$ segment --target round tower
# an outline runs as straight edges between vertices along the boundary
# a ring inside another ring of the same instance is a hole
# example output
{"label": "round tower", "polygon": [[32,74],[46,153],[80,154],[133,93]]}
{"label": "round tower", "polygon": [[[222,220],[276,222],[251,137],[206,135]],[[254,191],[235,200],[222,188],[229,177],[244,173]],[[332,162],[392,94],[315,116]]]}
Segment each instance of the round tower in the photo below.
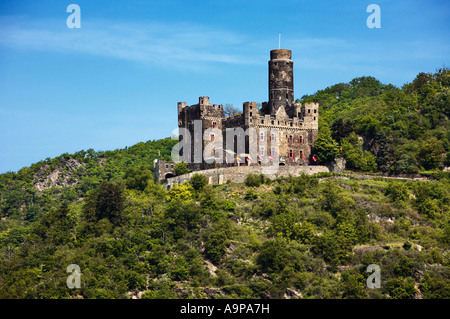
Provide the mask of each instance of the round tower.
{"label": "round tower", "polygon": [[292,54],[291,50],[285,49],[270,50],[269,73],[269,102],[270,112],[272,115],[276,113],[278,109],[281,105],[289,107],[293,106],[294,102],[293,81],[293,62],[291,59]]}

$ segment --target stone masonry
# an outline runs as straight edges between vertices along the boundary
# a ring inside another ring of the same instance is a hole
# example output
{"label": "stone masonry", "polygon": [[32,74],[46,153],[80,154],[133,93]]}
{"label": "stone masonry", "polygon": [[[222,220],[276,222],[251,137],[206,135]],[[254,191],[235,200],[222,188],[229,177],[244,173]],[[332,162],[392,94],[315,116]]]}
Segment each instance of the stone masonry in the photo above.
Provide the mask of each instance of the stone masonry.
{"label": "stone masonry", "polygon": [[[222,176],[226,180],[233,171],[241,171],[243,166],[247,167],[247,173],[260,170],[266,167],[273,170],[275,164],[282,174],[290,172],[294,175],[301,172],[316,171],[330,171],[327,167],[309,166],[314,163],[311,152],[318,134],[318,127],[319,107],[318,103],[294,103],[293,67],[292,54],[291,50],[284,49],[270,50],[268,86],[268,102],[263,102],[259,108],[257,102],[244,102],[242,112],[232,116],[224,116],[223,105],[211,103],[209,97],[205,96],[199,97],[198,103],[190,106],[185,102],[178,102],[178,126],[180,130],[179,145],[183,144],[189,146],[179,152],[180,158],[188,163],[190,169],[195,172],[214,169],[225,173],[208,176],[217,183],[221,182],[217,176]],[[173,172],[168,169],[172,163],[165,163],[155,162],[155,179],[160,180],[168,179],[175,180],[179,177],[171,177]],[[240,146],[236,142],[238,138],[245,141]],[[241,180],[234,176],[233,181]],[[190,133],[185,135],[180,132]]]}

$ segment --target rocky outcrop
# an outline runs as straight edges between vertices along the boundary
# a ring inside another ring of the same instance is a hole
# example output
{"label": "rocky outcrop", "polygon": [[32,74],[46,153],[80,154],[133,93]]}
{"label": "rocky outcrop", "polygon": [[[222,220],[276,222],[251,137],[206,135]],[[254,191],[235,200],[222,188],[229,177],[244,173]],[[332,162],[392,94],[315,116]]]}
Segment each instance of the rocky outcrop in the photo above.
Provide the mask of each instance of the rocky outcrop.
{"label": "rocky outcrop", "polygon": [[35,173],[33,185],[37,190],[42,191],[52,188],[70,187],[78,184],[75,174],[79,168],[84,165],[82,163],[74,159],[69,159],[64,161],[58,165],[52,170],[49,165],[42,165],[39,170]]}

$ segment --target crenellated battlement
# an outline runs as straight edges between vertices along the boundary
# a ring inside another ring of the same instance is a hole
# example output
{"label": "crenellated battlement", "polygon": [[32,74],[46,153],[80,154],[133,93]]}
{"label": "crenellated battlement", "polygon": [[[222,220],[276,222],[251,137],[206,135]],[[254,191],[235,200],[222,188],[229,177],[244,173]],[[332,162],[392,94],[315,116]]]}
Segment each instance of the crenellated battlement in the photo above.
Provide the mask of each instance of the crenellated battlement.
{"label": "crenellated battlement", "polygon": [[[251,148],[256,149],[258,158],[266,157],[290,159],[279,165],[308,165],[311,161],[311,152],[318,133],[319,103],[304,103],[294,102],[293,79],[293,70],[292,51],[284,49],[270,51],[269,72],[269,101],[260,105],[253,101],[244,102],[242,106],[242,112],[232,116],[224,116],[223,104],[212,104],[208,96],[199,96],[197,104],[188,106],[186,102],[178,102],[178,124],[180,128],[185,128],[191,133],[192,141],[191,150],[196,145],[202,145],[201,154],[208,147],[208,143],[213,141],[217,142],[216,137],[218,131],[224,134],[227,130],[240,128],[244,130],[254,129],[258,138],[254,140],[247,139],[244,153],[245,161],[242,165],[250,164],[247,160],[247,156]],[[199,170],[217,167],[217,165],[202,162],[190,165],[192,170]],[[195,128],[201,129],[202,141],[195,141],[193,137]],[[223,138],[223,149],[225,149],[225,138]],[[206,141],[205,136],[211,138]],[[215,156],[214,152],[209,156]],[[215,130],[213,134],[211,130]]]}

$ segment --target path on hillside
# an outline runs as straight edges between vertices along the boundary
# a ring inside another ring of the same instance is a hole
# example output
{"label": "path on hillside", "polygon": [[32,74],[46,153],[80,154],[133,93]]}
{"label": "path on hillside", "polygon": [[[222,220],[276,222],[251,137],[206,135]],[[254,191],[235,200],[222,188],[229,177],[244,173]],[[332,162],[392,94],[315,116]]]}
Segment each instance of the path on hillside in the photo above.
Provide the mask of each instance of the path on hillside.
{"label": "path on hillside", "polygon": [[353,174],[348,174],[344,176],[347,177],[351,177],[361,179],[365,179],[369,178],[371,179],[376,178],[395,179],[409,180],[422,181],[433,181],[433,179],[429,177],[410,177],[390,176],[381,176],[365,174],[357,174],[351,175]]}

